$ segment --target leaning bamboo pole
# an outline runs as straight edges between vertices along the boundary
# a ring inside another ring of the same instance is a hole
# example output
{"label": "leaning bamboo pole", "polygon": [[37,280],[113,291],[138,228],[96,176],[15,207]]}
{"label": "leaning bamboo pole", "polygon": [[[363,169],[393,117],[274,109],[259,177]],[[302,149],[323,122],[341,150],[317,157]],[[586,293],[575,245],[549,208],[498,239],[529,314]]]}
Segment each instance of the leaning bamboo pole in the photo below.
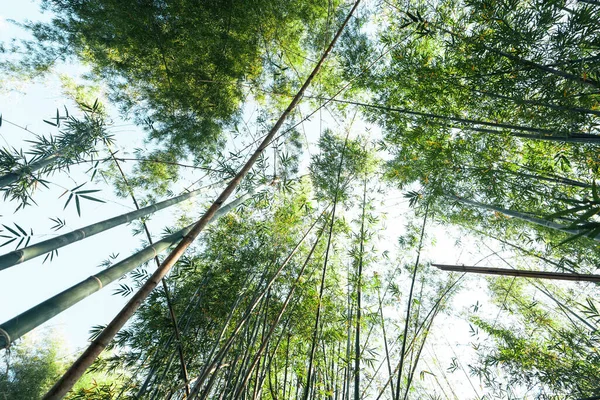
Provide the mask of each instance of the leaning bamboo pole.
{"label": "leaning bamboo pole", "polygon": [[32,173],[45,168],[53,164],[59,158],[59,154],[55,153],[50,155],[47,157],[23,166],[16,170],[9,172],[4,175],[0,176],[0,188],[3,188],[15,183],[24,175],[28,175]]}
{"label": "leaning bamboo pole", "polygon": [[[185,385],[185,392],[188,397],[189,395],[189,384],[187,383],[189,380],[183,350],[183,346],[179,326],[171,298],[170,291],[165,278],[163,278],[162,283],[164,293],[167,306],[173,327],[176,340],[178,344],[178,351],[180,362],[182,379]],[[117,168],[135,206],[136,210],[140,209],[139,204],[132,188],[120,164],[110,146],[111,145],[106,144],[112,159]],[[141,222],[145,232],[149,245],[153,245],[153,239],[147,224],[142,220]],[[160,267],[160,261],[157,254],[154,258],[157,267]]]}
{"label": "leaning bamboo pole", "polygon": [[[0,325],[0,349],[9,347],[11,343],[33,329],[113,282],[177,243],[192,230],[192,224],[147,247],[97,274],[93,275],[60,293],[48,299],[6,322]],[[222,216],[249,199],[256,191],[251,191],[236,199],[220,209],[215,218]]]}
{"label": "leaning bamboo pole", "polygon": [[1,255],[0,256],[0,270],[6,269],[10,267],[76,242],[126,223],[130,222],[192,198],[208,188],[222,182],[218,182],[198,189],[152,205],[102,221],[89,225],[73,231],[33,245]]}
{"label": "leaning bamboo pole", "polygon": [[524,270],[516,270],[503,268],[485,267],[481,267],[460,265],[430,264],[433,266],[445,271],[455,271],[472,273],[496,275],[510,276],[531,278],[548,279],[558,280],[579,281],[600,282],[600,275],[588,274],[561,273],[557,272]]}
{"label": "leaning bamboo pole", "polygon": [[256,161],[271,142],[289,115],[300,101],[305,91],[319,71],[361,1],[356,0],[355,4],[313,70],[289,105],[269,132],[256,150],[237,174],[200,219],[184,237],[174,250],[168,255],[161,265],[141,288],[135,293],[127,304],[119,313],[106,327],[43,398],[47,400],[62,398],[74,385],[124,325],[141,305],[145,299],[160,282],[195,239],[200,234],[226,200],[234,191],[251,169]]}
{"label": "leaning bamboo pole", "polygon": [[[452,195],[446,195],[446,197],[464,204],[496,212],[527,222],[540,226],[560,231],[574,235],[581,235],[585,233],[585,230],[578,228],[573,228],[547,220],[536,217],[530,214],[512,210],[505,209],[501,207],[486,204]],[[596,241],[600,241],[600,234],[590,238]]]}

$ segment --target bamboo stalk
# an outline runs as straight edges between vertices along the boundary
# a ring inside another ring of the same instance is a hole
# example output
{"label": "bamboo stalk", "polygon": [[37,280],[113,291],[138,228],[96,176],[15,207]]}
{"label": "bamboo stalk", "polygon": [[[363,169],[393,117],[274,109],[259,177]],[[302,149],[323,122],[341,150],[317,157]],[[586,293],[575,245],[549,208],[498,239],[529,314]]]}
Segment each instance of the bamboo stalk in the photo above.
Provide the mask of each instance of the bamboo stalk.
{"label": "bamboo stalk", "polygon": [[[584,132],[557,132],[547,129],[500,123],[457,117],[446,116],[427,112],[422,112],[401,108],[391,107],[375,104],[364,103],[356,101],[337,99],[332,99],[331,102],[346,104],[392,112],[454,122],[464,124],[471,125],[470,129],[488,133],[501,133],[501,131],[479,128],[473,125],[478,125],[487,126],[495,128],[507,129],[532,133],[511,132],[511,136],[525,138],[552,141],[594,143],[600,142],[600,135],[583,133]],[[320,97],[310,96],[310,98],[320,99]]]}
{"label": "bamboo stalk", "polygon": [[[321,229],[299,272],[297,277],[294,282],[283,303],[283,304],[270,329],[264,340],[265,335],[264,330],[266,326],[266,318],[263,329],[263,333],[261,336],[262,343],[255,356],[250,367],[250,372],[260,360],[260,357],[268,344],[270,339],[288,306],[295,291],[314,252],[319,242],[324,229]],[[249,377],[249,373],[243,378],[242,387],[245,387],[248,382]],[[238,394],[236,394],[236,398],[240,395]],[[289,341],[289,335],[288,337],[288,343]]]}
{"label": "bamboo stalk", "polygon": [[46,167],[54,163],[60,154],[56,153],[47,157],[27,165],[21,166],[18,170],[10,172],[0,177],[0,188],[3,188],[12,184],[18,181],[20,177],[24,174],[30,174]]}
{"label": "bamboo stalk", "polygon": [[207,376],[211,370],[215,370],[224,357],[234,341],[235,337],[246,323],[250,317],[252,313],[264,296],[267,290],[270,290],[275,280],[290,261],[314,227],[315,227],[320,218],[317,218],[294,247],[272,276],[271,276],[262,292],[254,296],[240,321],[238,321],[227,341],[222,347],[214,358],[215,359],[211,359],[225,331],[225,326],[212,349],[208,358],[210,362],[206,365],[195,382],[194,386],[191,391],[192,396],[197,392],[199,392]]}
{"label": "bamboo stalk", "polygon": [[[585,231],[577,228],[571,228],[557,223],[532,216],[532,215],[516,211],[505,209],[497,206],[489,205],[470,200],[453,195],[446,195],[449,198],[465,204],[493,211],[537,225],[575,235],[581,234]],[[596,241],[600,241],[600,234],[592,238],[591,239]]]}
{"label": "bamboo stalk", "polygon": [[[189,380],[183,350],[183,346],[178,323],[172,302],[168,286],[165,278],[162,279],[162,284],[165,295],[166,303],[173,326],[175,337],[178,343],[178,350],[180,361],[182,379],[185,385],[185,391],[187,396],[189,396]],[[112,159],[117,167],[124,182],[129,192],[131,198],[137,210],[141,209],[140,207],[133,190],[120,164],[117,160],[109,145],[107,144],[108,149]],[[145,221],[141,221],[149,244],[153,246],[153,240],[149,229]],[[157,254],[154,258],[157,267],[160,267],[160,261]]]}
{"label": "bamboo stalk", "polygon": [[[194,227],[191,225],[155,243],[97,274],[93,275],[73,286],[0,325],[0,349],[7,348],[13,341],[94,293],[130,272],[145,262],[150,260],[158,254],[172,246],[182,239]],[[217,218],[225,214],[241,204],[253,195],[251,191],[223,207],[215,217]]]}
{"label": "bamboo stalk", "polygon": [[367,180],[365,176],[363,191],[362,212],[360,234],[360,252],[357,279],[357,314],[355,340],[355,362],[354,371],[355,375],[354,380],[354,400],[360,400],[360,341],[361,308],[362,287],[362,276],[364,252],[365,232],[365,214],[366,204]]}
{"label": "bamboo stalk", "polygon": [[418,268],[422,247],[423,249],[423,241],[426,223],[427,221],[429,207],[429,203],[427,203],[423,222],[420,237],[418,250],[412,277],[407,305],[407,309],[404,330],[402,348],[400,354],[400,361],[399,361],[395,400],[399,400],[400,396],[401,379],[403,370],[403,365],[405,357],[406,343],[407,339],[411,308],[414,285]]}
{"label": "bamboo stalk", "polygon": [[433,266],[445,271],[455,271],[473,273],[495,275],[512,276],[530,278],[549,279],[558,280],[579,281],[600,282],[600,275],[588,274],[561,273],[557,272],[542,271],[520,270],[507,269],[503,268],[481,267],[460,265],[430,264]]}
{"label": "bamboo stalk", "polygon": [[143,217],[183,201],[195,197],[208,187],[204,187],[146,207],[102,221],[93,224],[36,244],[0,256],[0,270],[2,270],[60,248],[121,225]]}

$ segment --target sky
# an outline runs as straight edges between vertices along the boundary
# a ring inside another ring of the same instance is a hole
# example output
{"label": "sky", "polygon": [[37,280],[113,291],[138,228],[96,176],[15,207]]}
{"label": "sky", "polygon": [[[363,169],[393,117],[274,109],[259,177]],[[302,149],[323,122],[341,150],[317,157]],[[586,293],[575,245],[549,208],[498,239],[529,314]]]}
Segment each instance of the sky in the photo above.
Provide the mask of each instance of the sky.
{"label": "sky", "polygon": [[[43,256],[0,272],[0,322],[4,322],[55,294],[99,271],[98,265],[111,254],[119,254],[120,260],[140,247],[140,238],[131,236],[131,227],[124,225],[59,250],[59,257],[51,262],[42,263]],[[106,203],[82,202],[82,216],[78,217],[73,203],[63,212],[65,197],[60,197],[66,188],[72,188],[88,180],[83,167],[51,178],[53,183],[50,189],[37,191],[35,198],[39,206],[28,207],[14,214],[15,204],[0,203],[0,223],[9,226],[17,221],[24,229],[34,228],[33,243],[58,234],[52,231],[50,217],[60,217],[67,220],[67,226],[59,234],[135,209],[130,200],[116,197],[110,187],[97,183],[87,182],[86,189],[103,189],[98,195]],[[65,106],[71,110],[75,106],[64,94],[58,78],[54,76],[32,84],[22,84],[17,88],[0,88],[0,109],[4,122],[0,128],[0,146],[27,148],[26,140],[32,139],[33,133],[44,135],[56,133],[55,128],[43,122]],[[490,315],[496,315],[498,309],[486,302],[485,280],[480,277],[469,277],[464,289],[454,299],[450,315],[440,315],[425,351],[431,356],[424,360],[429,363],[420,369],[428,369],[439,377],[451,358],[459,355],[464,370],[473,353],[469,343],[469,326],[464,317],[472,305],[479,301],[488,307]],[[34,331],[34,335],[46,335],[49,328],[63,336],[68,352],[73,353],[86,345],[90,327],[108,323],[128,300],[112,293],[118,284],[114,284],[80,302]],[[428,233],[435,243],[428,241],[423,255],[424,259],[445,263],[473,264],[492,251],[483,252],[476,248],[468,237],[464,237],[457,229],[437,227],[430,225]],[[38,7],[33,2],[0,0],[0,39],[22,35],[21,31],[6,20],[39,19]],[[412,213],[401,192],[391,192],[384,207],[389,214],[383,234],[395,239],[403,232],[406,221],[404,216]],[[117,145],[122,155],[136,147],[144,147],[143,133],[130,122],[117,119],[115,110],[108,111],[115,120],[113,129]],[[453,389],[471,399],[481,389],[476,382],[469,382],[463,370],[452,375]],[[148,225],[155,238],[165,225],[171,225],[181,211],[164,210],[153,217]],[[86,69],[79,65],[69,65],[58,68],[60,72],[75,77]],[[317,119],[304,127],[311,142],[318,134]],[[191,173],[175,185],[172,191],[176,192],[197,177]],[[12,250],[13,244],[0,248],[0,254]],[[462,246],[456,246],[456,240],[462,238]],[[442,360],[440,365],[434,365],[433,359]],[[396,240],[389,240],[388,246],[393,247]],[[405,273],[400,279],[405,283],[408,278]],[[335,123],[325,117],[326,125]],[[252,114],[254,110],[248,109],[246,115]],[[14,127],[10,122],[25,128]],[[427,374],[424,379],[434,379]],[[307,167],[306,160],[301,168]]]}

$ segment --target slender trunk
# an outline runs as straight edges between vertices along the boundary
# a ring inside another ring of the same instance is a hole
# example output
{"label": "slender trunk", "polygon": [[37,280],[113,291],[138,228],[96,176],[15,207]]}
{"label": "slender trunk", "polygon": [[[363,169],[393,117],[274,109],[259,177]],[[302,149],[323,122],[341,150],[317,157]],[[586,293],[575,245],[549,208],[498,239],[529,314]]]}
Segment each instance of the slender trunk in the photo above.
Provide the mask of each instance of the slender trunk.
{"label": "slender trunk", "polygon": [[478,120],[440,115],[431,113],[415,111],[402,108],[392,107],[347,100],[334,99],[330,101],[345,104],[350,104],[358,106],[411,115],[418,116],[469,125],[468,129],[470,129],[482,132],[496,134],[503,133],[500,131],[475,127],[479,125],[516,131],[531,132],[529,133],[511,132],[512,136],[531,139],[575,143],[587,143],[598,144],[600,141],[600,135],[588,134],[581,132],[556,132],[552,130],[500,123]]}
{"label": "slender trunk", "polygon": [[[383,337],[385,353],[385,356],[387,364],[389,377],[393,376],[391,365],[388,345],[387,341],[387,337],[385,327],[385,320],[383,314],[382,300],[378,288],[378,294],[379,308]],[[394,385],[393,381],[394,380],[390,381],[391,393],[391,398],[393,399],[395,394]]]}
{"label": "slender trunk", "polygon": [[284,372],[284,377],[282,394],[282,398],[285,399],[286,397],[286,392],[288,376],[289,355],[289,349],[291,333],[289,332],[288,331],[287,335],[286,354]]}
{"label": "slender trunk", "polygon": [[[252,400],[256,400],[256,396],[258,395],[259,388],[258,388],[260,376],[261,364],[262,357],[261,356],[262,352],[260,348],[257,353],[257,357],[258,361],[257,364],[252,364],[249,369],[248,376],[250,376],[254,368],[256,370],[254,387],[253,389]],[[268,315],[270,299],[270,289],[269,289],[266,296],[266,303],[263,321],[262,324],[262,329],[260,337],[260,341],[264,342],[265,335],[267,324]],[[246,383],[244,381],[241,387],[244,388]],[[267,347],[269,342],[267,341]]]}
{"label": "slender trunk", "polygon": [[355,365],[354,400],[360,400],[360,335],[361,313],[362,281],[363,258],[364,254],[364,246],[365,234],[364,225],[365,219],[366,199],[367,181],[365,177],[364,182],[362,212],[360,234],[360,241],[359,258],[357,280],[357,315],[356,322],[355,345]]}
{"label": "slender trunk", "polygon": [[562,273],[543,271],[522,270],[499,268],[458,265],[430,264],[433,266],[445,271],[457,271],[474,273],[521,277],[543,279],[578,281],[600,282],[600,275],[585,274]]}
{"label": "slender trunk", "polygon": [[[138,392],[137,397],[140,397],[146,390],[157,369],[157,360],[163,358],[169,346],[174,338],[174,334],[170,335],[165,344],[160,347],[158,351],[156,351],[148,364],[151,368]],[[206,274],[203,278],[198,287],[191,298],[182,314],[181,319],[186,321],[182,328],[182,332],[185,333],[189,327],[192,319],[190,314],[192,310],[197,308],[201,300],[200,291],[204,284],[209,280],[210,274]],[[142,365],[147,365],[145,360],[140,366],[137,372],[131,377],[139,375]],[[173,356],[172,355],[166,365],[167,370],[171,364]],[[194,303],[191,299],[195,299]],[[165,377],[163,376],[160,381]]]}
{"label": "slender trunk", "polygon": [[[167,306],[173,327],[178,346],[177,345],[181,369],[181,377],[184,383],[186,396],[190,395],[187,370],[183,350],[183,346],[180,332],[176,316],[174,311],[168,286],[166,282],[166,278],[162,278],[162,284]],[[119,171],[124,183],[128,190],[131,198],[137,211],[140,208],[132,188],[124,172],[109,146],[107,145],[110,154]],[[148,226],[143,220],[142,223],[149,245],[153,245],[153,241]],[[160,267],[160,261],[157,254],[154,258],[157,268]]]}
{"label": "slender trunk", "polygon": [[[461,203],[468,205],[496,212],[527,222],[537,225],[575,235],[584,233],[584,231],[576,228],[572,228],[546,220],[532,216],[532,215],[495,206],[485,204],[451,195],[446,196]],[[593,240],[600,241],[600,234],[592,238]]]}
{"label": "slender trunk", "polygon": [[[8,347],[13,341],[87,297],[130,272],[142,264],[150,260],[156,255],[172,246],[182,239],[193,227],[189,226],[163,239],[110,267],[96,274],[26,311],[14,318],[0,325],[0,349]],[[215,215],[215,219],[227,213],[251,197],[253,193],[247,193],[223,207]]]}
{"label": "slender trunk", "polygon": [[[220,332],[209,354],[206,358],[206,363],[199,376],[195,382],[189,397],[195,396],[195,393],[198,393],[209,374],[213,374],[207,386],[210,387],[214,381],[218,370],[222,364],[227,352],[233,344],[237,334],[239,333],[242,327],[251,317],[251,313],[255,307],[259,305],[262,298],[261,296],[255,303],[252,302],[247,308],[242,318],[242,322],[238,322],[236,328],[226,343],[213,359],[212,357],[219,345],[226,331],[243,296],[239,295],[236,299]],[[267,273],[266,271],[258,284],[261,285]]]}
{"label": "slender trunk", "polygon": [[199,390],[207,376],[208,372],[215,367],[215,364],[224,357],[229,348],[232,344],[236,336],[250,317],[252,312],[262,299],[266,291],[270,289],[272,285],[283,269],[289,262],[296,253],[296,252],[312,230],[316,225],[320,218],[317,218],[302,237],[267,283],[266,287],[250,301],[250,303],[242,319],[237,323],[236,327],[231,334],[227,342],[223,346],[215,357],[204,369],[196,381],[192,389],[192,393]]}
{"label": "slender trunk", "polygon": [[572,273],[577,273],[573,268],[568,268],[564,265],[540,255],[535,252],[531,250],[526,249],[520,246],[502,239],[496,236],[489,234],[483,232],[479,230],[473,229],[473,231],[479,234],[493,239],[497,241],[521,252],[527,255],[537,258],[542,261],[557,268],[562,270],[566,270]]}
{"label": "slender trunk", "polygon": [[309,353],[309,357],[306,382],[306,386],[303,397],[303,400],[308,400],[311,385],[311,381],[314,357],[316,349],[320,319],[321,309],[321,303],[324,291],[327,266],[329,260],[329,256],[336,212],[338,197],[338,192],[340,189],[341,174],[347,141],[347,136],[340,159],[338,169],[334,200],[330,224],[328,239],[322,273],[317,305],[316,315],[311,344],[311,348]]}
{"label": "slender trunk", "polygon": [[58,152],[47,157],[29,164],[25,166],[20,167],[20,169],[16,171],[10,172],[0,177],[0,188],[3,188],[12,184],[18,181],[25,174],[29,175],[37,171],[45,168],[51,165],[60,157]]}
{"label": "slender trunk", "polygon": [[[251,334],[248,338],[245,347],[241,365],[236,375],[235,383],[232,387],[232,393],[234,393],[234,399],[241,393],[240,388],[244,388],[240,381],[240,380],[248,369],[247,367],[251,357],[251,351],[254,347],[256,343],[260,326],[260,319],[256,318]],[[216,371],[204,390],[203,394],[198,397],[203,400],[209,398],[210,390],[217,372]],[[193,399],[197,396],[193,390],[190,399]],[[243,397],[245,400],[245,391]],[[261,302],[266,304],[266,301]]]}
{"label": "slender trunk", "polygon": [[[321,229],[311,249],[300,270],[296,279],[287,295],[281,308],[266,337],[263,341],[259,349],[251,366],[251,370],[260,359],[260,356],[267,345],[271,336],[275,330],[277,326],[288,306],[295,291],[314,252],[320,240],[323,230]],[[248,375],[242,384],[242,388],[247,384]],[[289,341],[289,335],[288,337],[288,343]]]}
{"label": "slender trunk", "polygon": [[404,394],[403,400],[407,400],[408,395],[412,380],[415,372],[423,349],[428,335],[431,329],[434,319],[438,312],[439,308],[439,302],[434,307],[435,310],[425,330],[423,339],[419,348],[417,352],[416,358],[412,367],[409,373],[407,383]]}
{"label": "slender trunk", "polygon": [[[586,183],[555,175],[551,176],[545,176],[535,173],[527,173],[519,171],[512,171],[509,169],[494,169],[479,167],[462,167],[463,169],[467,169],[475,172],[476,173],[491,171],[495,173],[501,173],[514,176],[521,178],[527,178],[559,184],[582,188],[590,188],[593,186]],[[516,164],[518,167],[524,168],[523,166]],[[527,185],[526,180],[524,179],[524,184]]]}
{"label": "slender trunk", "polygon": [[525,105],[535,105],[552,109],[563,111],[575,112],[580,113],[587,114],[600,115],[600,111],[576,107],[571,107],[552,104],[536,100],[529,100],[506,96],[495,93],[470,89],[474,92],[485,95],[491,97],[497,98],[514,102],[518,104]]}
{"label": "slender trunk", "polygon": [[490,51],[516,62],[560,77],[576,82],[596,88],[600,88],[600,83],[592,79],[588,78],[584,78],[544,65],[539,64],[534,62],[500,50],[489,47],[484,45],[484,48]]}
{"label": "slender trunk", "polygon": [[99,222],[90,225],[39,243],[0,256],[0,270],[2,270],[60,248],[121,225],[135,220],[156,212],[194,197],[206,189],[205,187],[188,193],[124,214]]}
{"label": "slender trunk", "polygon": [[110,342],[122,327],[133,315],[146,298],[163,278],[214,216],[216,212],[238,186],[279,130],[288,116],[300,101],[306,89],[310,84],[320,69],[360,2],[357,0],[353,7],[316,66],[288,107],[254,153],[202,217],[163,262],[160,267],[138,291],[121,311],[107,326],[91,345],[83,353],[45,396],[46,400],[54,399],[58,400],[68,392]]}
{"label": "slender trunk", "polygon": [[406,342],[408,334],[408,326],[409,324],[413,290],[419,263],[425,229],[428,213],[428,208],[429,204],[427,204],[420,237],[419,246],[416,259],[409,293],[403,338],[403,341],[400,356],[398,371],[397,388],[396,393],[395,400],[399,400],[400,395],[401,379],[403,369],[403,365],[405,354],[406,346]]}

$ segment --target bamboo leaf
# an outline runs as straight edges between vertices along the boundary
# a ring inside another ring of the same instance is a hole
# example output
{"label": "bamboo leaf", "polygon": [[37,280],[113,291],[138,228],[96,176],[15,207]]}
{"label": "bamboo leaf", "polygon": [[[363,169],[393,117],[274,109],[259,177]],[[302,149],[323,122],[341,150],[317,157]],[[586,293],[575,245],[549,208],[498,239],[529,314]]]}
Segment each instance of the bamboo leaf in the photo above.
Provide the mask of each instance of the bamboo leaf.
{"label": "bamboo leaf", "polygon": [[77,195],[86,194],[97,192],[98,192],[102,191],[99,189],[95,189],[97,190],[85,190],[76,192]]}
{"label": "bamboo leaf", "polygon": [[6,229],[12,233],[17,236],[21,236],[18,232],[7,226],[3,224],[2,224]]}
{"label": "bamboo leaf", "polygon": [[92,341],[96,339],[104,329],[105,329],[106,325],[94,325],[89,331],[90,335],[89,340]]}
{"label": "bamboo leaf", "polygon": [[71,193],[63,208],[63,210],[66,209],[66,208],[73,197],[74,196],[73,193]]}
{"label": "bamboo leaf", "polygon": [[93,201],[103,203],[107,202],[106,201],[99,199],[95,198],[85,195],[81,195],[80,197]]}
{"label": "bamboo leaf", "polygon": [[84,182],[84,183],[70,190],[72,192],[74,192],[86,184],[88,182]]}
{"label": "bamboo leaf", "polygon": [[28,236],[27,235],[26,231],[22,228],[16,223],[13,224],[22,232],[24,236]]}
{"label": "bamboo leaf", "polygon": [[14,238],[6,242],[1,245],[0,246],[1,247],[3,247],[15,241],[16,240],[18,239],[16,238]]}
{"label": "bamboo leaf", "polygon": [[590,230],[582,230],[582,231],[572,236],[571,236],[564,240],[560,242],[557,246],[560,246],[564,244],[572,241],[580,237],[588,235],[590,232]]}
{"label": "bamboo leaf", "polygon": [[76,205],[77,211],[79,216],[81,216],[81,210],[80,205],[79,196],[76,195],[75,198]]}

